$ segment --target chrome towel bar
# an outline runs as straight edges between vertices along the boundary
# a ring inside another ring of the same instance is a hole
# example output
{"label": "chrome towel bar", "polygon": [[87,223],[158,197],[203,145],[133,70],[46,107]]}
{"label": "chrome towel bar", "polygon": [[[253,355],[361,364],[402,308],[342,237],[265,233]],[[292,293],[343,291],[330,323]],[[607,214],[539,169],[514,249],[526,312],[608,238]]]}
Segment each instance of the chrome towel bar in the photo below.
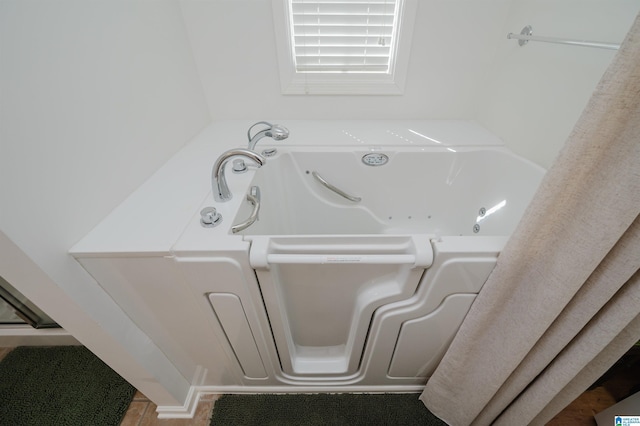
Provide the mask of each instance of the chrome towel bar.
{"label": "chrome towel bar", "polygon": [[519,45],[523,46],[529,42],[527,41],[536,41],[550,43],[589,47],[613,50],[618,50],[620,46],[619,44],[593,41],[581,40],[563,39],[550,37],[536,36],[533,35],[532,27],[528,25],[521,30],[520,34],[510,33],[507,34],[507,39],[515,39],[519,40]]}

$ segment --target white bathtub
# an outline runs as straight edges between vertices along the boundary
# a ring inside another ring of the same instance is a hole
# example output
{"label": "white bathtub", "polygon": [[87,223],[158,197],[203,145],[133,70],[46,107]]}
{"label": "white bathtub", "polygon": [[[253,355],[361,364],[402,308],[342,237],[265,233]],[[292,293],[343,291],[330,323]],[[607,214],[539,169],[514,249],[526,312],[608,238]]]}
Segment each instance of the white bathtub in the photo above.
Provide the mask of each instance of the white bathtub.
{"label": "white bathtub", "polygon": [[[420,148],[404,146],[351,149],[332,147],[288,147],[283,148],[255,173],[250,185],[260,191],[259,220],[239,233],[250,243],[250,264],[255,271],[275,342],[282,376],[290,380],[343,380],[362,377],[364,365],[379,351],[372,342],[385,339],[394,342],[386,374],[393,377],[428,376],[451,339],[492,267],[500,246],[517,225],[543,173],[540,168],[514,155],[502,147],[438,147]],[[235,217],[234,224],[250,216],[254,204],[244,202]],[[432,327],[439,327],[438,334],[424,341]],[[393,330],[383,328],[392,322],[396,323]],[[367,341],[372,352],[365,356]]]}
{"label": "white bathtub", "polygon": [[[276,146],[279,151],[260,168],[234,175],[229,164],[226,173],[233,198],[227,202],[214,202],[209,181],[213,163],[223,151],[243,145],[249,122],[214,123],[72,249],[72,254],[191,382],[195,392],[375,392],[416,391],[421,389],[445,352],[543,176],[545,170],[509,152],[496,137],[472,122],[284,122],[292,135],[284,143],[262,139],[255,150]],[[261,202],[258,222],[235,234],[231,227],[249,218],[253,207],[245,198],[253,185],[260,188]],[[200,209],[215,206],[223,218],[219,226],[207,229],[200,224]],[[360,199],[357,203],[344,198],[314,179],[313,171],[344,192]],[[384,153],[388,160],[385,165],[365,165],[362,157],[372,154],[376,163]]]}
{"label": "white bathtub", "polygon": [[[429,234],[434,236],[508,236],[513,231],[538,184],[543,172],[539,167],[514,155],[504,148],[498,147],[417,148],[409,147],[382,148],[366,150],[351,150],[288,147],[281,149],[277,156],[268,159],[266,165],[257,171],[250,185],[257,185],[261,191],[260,220],[240,234],[247,235],[305,235],[374,234]],[[359,202],[350,201],[323,186],[311,173],[315,171],[330,183],[347,193],[362,198]],[[386,155],[388,163],[378,166],[366,165],[361,158],[372,153]],[[251,206],[246,202],[234,220],[237,224],[250,215]]]}

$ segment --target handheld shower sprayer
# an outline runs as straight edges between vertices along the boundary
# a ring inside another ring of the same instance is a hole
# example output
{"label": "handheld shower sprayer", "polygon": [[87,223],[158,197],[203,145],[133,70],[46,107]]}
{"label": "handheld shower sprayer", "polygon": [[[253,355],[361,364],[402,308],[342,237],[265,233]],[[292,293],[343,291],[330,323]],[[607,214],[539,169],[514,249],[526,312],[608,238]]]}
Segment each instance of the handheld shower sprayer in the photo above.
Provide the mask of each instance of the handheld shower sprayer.
{"label": "handheld shower sprayer", "polygon": [[[255,146],[258,141],[264,137],[269,137],[277,141],[286,139],[289,135],[289,130],[285,127],[278,124],[272,124],[264,121],[260,121],[251,126],[248,131],[247,134],[249,142],[248,147],[249,150],[254,150]],[[267,128],[262,130],[258,132],[252,136],[251,132],[254,127],[261,124],[268,126]]]}

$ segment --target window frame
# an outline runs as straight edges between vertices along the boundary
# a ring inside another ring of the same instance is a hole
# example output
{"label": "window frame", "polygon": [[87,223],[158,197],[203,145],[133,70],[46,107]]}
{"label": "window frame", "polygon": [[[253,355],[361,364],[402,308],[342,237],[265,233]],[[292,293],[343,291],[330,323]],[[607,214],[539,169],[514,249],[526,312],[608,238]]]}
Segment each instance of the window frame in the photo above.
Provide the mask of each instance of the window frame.
{"label": "window frame", "polygon": [[400,0],[398,22],[397,35],[388,73],[338,73],[296,72],[293,54],[292,37],[291,33],[289,4],[289,0],[272,0],[272,6],[281,88],[282,94],[287,95],[402,95],[404,91],[411,47],[414,23],[417,7],[417,0]]}

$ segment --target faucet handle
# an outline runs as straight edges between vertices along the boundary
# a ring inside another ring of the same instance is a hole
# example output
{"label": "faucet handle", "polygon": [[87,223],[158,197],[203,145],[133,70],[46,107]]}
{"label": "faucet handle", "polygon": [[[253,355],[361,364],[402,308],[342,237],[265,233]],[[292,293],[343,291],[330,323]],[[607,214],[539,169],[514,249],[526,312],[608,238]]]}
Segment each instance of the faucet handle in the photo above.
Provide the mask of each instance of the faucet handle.
{"label": "faucet handle", "polygon": [[215,207],[205,207],[200,211],[201,217],[200,222],[203,227],[214,227],[218,225],[222,222],[222,215],[217,211]]}
{"label": "faucet handle", "polygon": [[233,162],[233,166],[232,171],[237,174],[244,173],[248,171],[247,165],[245,163],[243,159],[235,159]]}

